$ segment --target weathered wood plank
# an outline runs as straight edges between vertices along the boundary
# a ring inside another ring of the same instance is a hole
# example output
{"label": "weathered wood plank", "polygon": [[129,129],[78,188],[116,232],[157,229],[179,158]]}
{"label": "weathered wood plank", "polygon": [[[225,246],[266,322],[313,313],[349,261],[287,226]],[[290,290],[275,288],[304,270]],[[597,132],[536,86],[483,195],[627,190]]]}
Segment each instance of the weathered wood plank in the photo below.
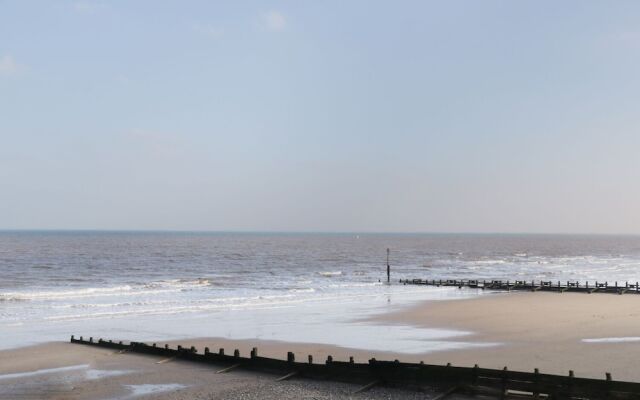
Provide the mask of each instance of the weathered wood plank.
{"label": "weathered wood plank", "polygon": [[357,383],[370,382],[364,386],[360,387],[358,391],[364,391],[376,385],[384,385],[417,388],[428,386],[457,388],[481,391],[481,388],[488,388],[500,397],[510,393],[530,393],[538,397],[546,395],[556,398],[587,398],[593,400],[640,400],[640,383],[632,382],[614,381],[610,373],[604,379],[578,378],[571,373],[567,376],[540,374],[537,370],[529,372],[480,368],[476,366],[472,368],[447,365],[437,365],[371,360],[367,363],[344,362],[334,361],[330,356],[324,364],[303,363],[270,358],[259,357],[255,351],[252,357],[241,357],[238,352],[234,352],[234,356],[224,354],[223,350],[217,353],[211,353],[207,348],[203,354],[197,353],[194,348],[184,348],[179,346],[175,349],[137,342],[128,343],[105,341],[87,341],[71,337],[73,343],[165,357],[159,364],[177,358],[184,361],[226,365],[219,373],[225,373],[240,367],[244,369],[281,375],[279,380],[285,380],[298,373],[306,378],[313,379],[326,379],[343,382]]}

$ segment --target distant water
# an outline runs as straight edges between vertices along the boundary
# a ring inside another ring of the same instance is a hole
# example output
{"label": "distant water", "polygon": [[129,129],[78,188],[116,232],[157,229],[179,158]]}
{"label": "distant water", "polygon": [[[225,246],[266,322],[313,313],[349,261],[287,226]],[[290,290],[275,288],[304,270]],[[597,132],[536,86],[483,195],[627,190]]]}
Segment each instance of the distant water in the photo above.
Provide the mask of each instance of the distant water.
{"label": "distant water", "polygon": [[[193,336],[222,336],[307,341],[323,341],[326,325],[360,316],[423,299],[456,298],[475,294],[398,285],[384,286],[386,249],[390,247],[393,281],[403,278],[503,278],[518,279],[640,281],[640,237],[623,236],[500,235],[266,234],[194,233],[56,232],[0,232],[0,329],[13,339],[5,342],[4,347],[63,338],[68,334],[87,332],[138,339]],[[379,330],[369,334],[375,345],[397,350],[408,343],[387,343],[375,338]],[[406,326],[381,336],[412,337]],[[289,331],[296,323],[306,326],[297,334]],[[430,332],[431,339],[442,339],[441,332]],[[344,333],[344,338],[351,334],[343,323]],[[315,331],[309,326],[322,322]],[[340,345],[353,344],[341,339]]]}

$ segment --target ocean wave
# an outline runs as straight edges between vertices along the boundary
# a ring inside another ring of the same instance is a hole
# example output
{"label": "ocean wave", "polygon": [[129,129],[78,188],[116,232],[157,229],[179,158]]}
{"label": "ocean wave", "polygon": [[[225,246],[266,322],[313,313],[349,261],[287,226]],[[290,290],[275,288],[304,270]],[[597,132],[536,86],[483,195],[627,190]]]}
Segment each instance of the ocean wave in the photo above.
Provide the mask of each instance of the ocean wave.
{"label": "ocean wave", "polygon": [[202,304],[204,305],[188,304],[171,307],[167,307],[114,311],[110,311],[76,314],[70,314],[44,317],[44,320],[53,321],[74,321],[91,319],[112,318],[136,316],[165,315],[196,313],[223,310],[258,309],[268,307],[293,305],[294,302],[283,299],[276,300],[267,298],[270,296],[264,296],[261,300],[268,300],[260,302],[258,301],[233,304]]}
{"label": "ocean wave", "polygon": [[483,265],[494,265],[505,264],[506,262],[505,260],[497,259],[493,259],[491,260],[480,260],[470,262],[473,263]]}
{"label": "ocean wave", "polygon": [[146,295],[177,292],[209,286],[212,285],[208,279],[201,278],[194,280],[187,280],[177,279],[173,280],[157,281],[146,284],[134,285],[124,285],[109,287],[94,287],[73,289],[15,292],[0,293],[0,301],[28,301],[63,300],[87,298],[99,297],[132,296]]}
{"label": "ocean wave", "polygon": [[50,300],[94,296],[114,294],[119,295],[133,289],[130,285],[126,285],[122,286],[101,288],[85,288],[73,290],[47,291],[15,292],[4,293],[0,294],[0,298],[9,298],[15,300]]}
{"label": "ocean wave", "polygon": [[26,300],[19,297],[11,296],[11,294],[0,294],[0,302],[15,302],[24,301]]}
{"label": "ocean wave", "polygon": [[157,281],[149,283],[144,285],[145,288],[166,288],[187,289],[197,287],[207,286],[211,286],[212,282],[208,279],[204,278],[200,278],[196,279],[187,280],[183,279],[176,279]]}
{"label": "ocean wave", "polygon": [[321,271],[317,273],[320,275],[326,277],[340,276],[343,274],[342,271]]}
{"label": "ocean wave", "polygon": [[293,288],[288,291],[295,293],[311,293],[315,292],[315,289],[313,288]]}
{"label": "ocean wave", "polygon": [[88,320],[97,319],[119,318],[184,314],[188,314],[247,309],[258,310],[292,307],[302,303],[307,303],[341,301],[378,296],[378,293],[372,293],[342,294],[334,293],[329,295],[317,296],[302,296],[294,294],[253,296],[233,298],[236,301],[227,301],[231,298],[226,298],[203,300],[159,306],[118,310],[108,310],[92,312],[73,313],[45,316],[43,320],[55,322]]}
{"label": "ocean wave", "polygon": [[101,308],[110,308],[133,307],[137,307],[154,305],[171,304],[175,304],[175,301],[138,301],[134,302],[128,302],[106,303],[86,303],[84,302],[80,303],[58,304],[51,305],[50,308],[55,310],[62,309],[78,309]]}
{"label": "ocean wave", "polygon": [[55,267],[48,265],[35,265],[31,268],[36,269],[45,269],[45,270],[49,269],[53,269]]}
{"label": "ocean wave", "polygon": [[329,285],[330,288],[352,288],[365,287],[380,286],[384,283],[378,282],[352,282],[354,283],[333,284]]}

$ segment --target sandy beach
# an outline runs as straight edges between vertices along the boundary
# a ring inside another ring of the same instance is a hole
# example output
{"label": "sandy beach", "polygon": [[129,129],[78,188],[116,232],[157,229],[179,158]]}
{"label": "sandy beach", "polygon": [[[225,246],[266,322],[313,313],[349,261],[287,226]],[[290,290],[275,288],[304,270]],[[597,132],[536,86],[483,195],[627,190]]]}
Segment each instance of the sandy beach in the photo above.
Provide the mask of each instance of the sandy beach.
{"label": "sandy beach", "polygon": [[[640,344],[639,297],[632,295],[529,293],[503,293],[465,300],[426,302],[395,312],[376,316],[370,321],[380,324],[410,324],[427,327],[452,328],[472,332],[466,340],[481,343],[501,343],[490,347],[416,354],[397,354],[372,350],[352,349],[320,344],[297,343],[257,340],[229,340],[217,338],[207,338],[172,341],[167,343],[231,351],[238,348],[242,354],[248,354],[252,347],[258,347],[261,356],[285,358],[288,351],[293,351],[300,360],[311,354],[317,362],[323,362],[328,355],[345,360],[350,356],[363,363],[370,358],[439,364],[450,362],[455,365],[470,366],[477,363],[484,367],[501,368],[506,365],[512,370],[532,370],[537,367],[543,372],[564,374],[573,369],[578,376],[603,378],[606,372],[611,372],[616,380],[640,381],[640,374],[634,367],[636,360],[635,354]],[[282,384],[275,384],[273,376],[239,371],[228,374],[212,374],[216,367],[195,365],[178,361],[157,364],[153,357],[119,353],[60,342],[0,352],[0,379],[4,398],[92,399],[97,398],[211,399],[234,398],[350,398],[357,386],[295,379]],[[377,388],[366,393],[366,398],[413,398],[417,393]]]}
{"label": "sandy beach", "polygon": [[[360,385],[301,379],[294,379],[284,382],[276,382],[274,375],[235,370],[231,373],[215,374],[220,366],[195,364],[178,360],[164,361],[160,358],[130,353],[121,353],[105,349],[59,342],[0,352],[0,399],[24,399],[167,399],[176,400],[199,399],[203,400],[226,399],[338,399],[346,398],[363,399],[423,399],[426,393],[379,387],[373,388],[365,393],[353,395]],[[208,343],[221,342],[208,339]],[[275,351],[276,345],[267,347]]]}
{"label": "sandy beach", "polygon": [[640,400],[640,184],[639,89],[640,0],[636,1],[306,1],[110,1],[104,0],[0,1],[0,400],[428,399],[439,400],[528,398],[538,400]]}
{"label": "sandy beach", "polygon": [[614,379],[640,381],[640,373],[634,367],[637,363],[636,353],[640,345],[640,297],[635,295],[513,292],[503,293],[467,300],[424,303],[401,311],[375,317],[376,322],[395,323],[411,323],[421,326],[454,328],[474,333],[466,339],[479,342],[500,342],[501,346],[431,353],[425,356],[425,361],[436,364],[450,362],[455,365],[472,366],[476,363],[488,368],[500,368],[507,366],[513,370],[532,371],[535,367],[547,373],[566,374],[572,369],[577,376],[603,378],[606,372],[612,373]]}

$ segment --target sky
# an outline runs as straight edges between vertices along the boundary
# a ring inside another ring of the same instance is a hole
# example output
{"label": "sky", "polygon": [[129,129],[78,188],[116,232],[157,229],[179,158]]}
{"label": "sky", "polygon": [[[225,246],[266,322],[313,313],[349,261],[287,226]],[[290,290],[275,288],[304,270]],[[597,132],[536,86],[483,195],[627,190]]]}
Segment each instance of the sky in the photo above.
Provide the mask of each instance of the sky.
{"label": "sky", "polygon": [[640,2],[636,1],[304,1],[0,1],[0,229],[92,229],[258,231],[640,233]]}

